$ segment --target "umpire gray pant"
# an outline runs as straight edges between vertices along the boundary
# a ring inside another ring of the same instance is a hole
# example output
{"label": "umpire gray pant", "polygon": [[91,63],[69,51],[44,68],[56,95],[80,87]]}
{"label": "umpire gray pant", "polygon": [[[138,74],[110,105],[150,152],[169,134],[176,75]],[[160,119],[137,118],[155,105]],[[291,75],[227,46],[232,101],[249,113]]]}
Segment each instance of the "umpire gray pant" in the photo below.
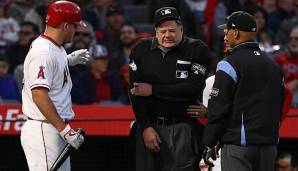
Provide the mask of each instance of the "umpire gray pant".
{"label": "umpire gray pant", "polygon": [[202,142],[199,142],[201,138],[203,129],[198,127],[194,124],[188,123],[179,123],[177,124],[169,125],[165,126],[155,125],[154,128],[158,133],[161,139],[162,143],[160,143],[160,151],[156,153],[154,152],[150,152],[145,146],[141,130],[139,128],[137,129],[136,150],[136,171],[199,171],[198,165],[202,155],[201,153],[204,148]]}
{"label": "umpire gray pant", "polygon": [[277,154],[277,148],[275,145],[271,145],[265,146],[266,145],[254,146],[249,146],[245,147],[228,144],[224,144],[222,148],[221,155],[221,163],[222,171],[274,171],[275,169],[275,162]]}

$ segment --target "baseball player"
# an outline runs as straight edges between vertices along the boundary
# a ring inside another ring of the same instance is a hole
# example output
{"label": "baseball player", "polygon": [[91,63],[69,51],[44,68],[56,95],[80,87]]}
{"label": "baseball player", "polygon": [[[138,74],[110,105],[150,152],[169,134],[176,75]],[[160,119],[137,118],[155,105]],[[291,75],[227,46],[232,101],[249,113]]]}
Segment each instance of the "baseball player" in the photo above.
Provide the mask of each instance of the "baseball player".
{"label": "baseball player", "polygon": [[[23,112],[28,118],[21,130],[21,143],[26,156],[27,161],[30,171],[44,171],[49,169],[66,144],[67,143],[71,144],[77,150],[84,140],[84,137],[78,133],[76,129],[72,129],[67,121],[74,117],[74,112],[72,111],[71,96],[70,94],[72,86],[72,82],[69,73],[68,65],[72,66],[78,64],[84,64],[89,59],[89,52],[86,50],[79,50],[67,55],[61,44],[72,41],[76,26],[86,26],[81,19],[81,12],[79,6],[73,2],[65,1],[56,1],[48,7],[45,32],[33,41],[31,48],[26,57],[24,64],[24,75],[22,95],[23,107],[22,105]],[[60,171],[68,171],[71,169],[69,157],[60,168]]]}
{"label": "baseball player", "polygon": [[[210,97],[211,91],[212,93],[212,88],[214,83],[215,77],[214,75],[211,76],[206,79],[206,86],[203,91],[203,101],[202,101],[204,106],[207,108],[208,106],[208,101]],[[213,163],[214,165],[215,166],[208,170],[217,171],[221,171],[221,166],[220,161],[221,163],[220,159],[221,160],[219,156],[220,152],[220,150],[218,150],[216,156],[217,154],[217,158]],[[202,161],[199,163],[201,164],[205,163],[204,162],[202,158]]]}

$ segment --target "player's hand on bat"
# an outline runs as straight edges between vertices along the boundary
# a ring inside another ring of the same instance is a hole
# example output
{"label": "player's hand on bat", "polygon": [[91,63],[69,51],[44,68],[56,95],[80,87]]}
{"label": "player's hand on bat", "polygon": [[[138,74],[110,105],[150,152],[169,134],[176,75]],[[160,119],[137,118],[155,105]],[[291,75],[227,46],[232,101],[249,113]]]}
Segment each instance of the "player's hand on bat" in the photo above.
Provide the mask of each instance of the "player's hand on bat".
{"label": "player's hand on bat", "polygon": [[136,96],[148,96],[152,95],[152,85],[151,85],[147,83],[133,83],[134,87],[131,89],[131,93]]}
{"label": "player's hand on bat", "polygon": [[150,127],[146,128],[143,132],[143,137],[145,145],[150,151],[154,152],[158,152],[160,149],[159,145],[161,142],[161,140],[158,134],[152,127]]}
{"label": "player's hand on bat", "polygon": [[188,106],[187,110],[187,114],[191,117],[196,117],[205,116],[207,113],[207,109],[203,104],[199,104],[197,105],[192,105]]}
{"label": "player's hand on bat", "polygon": [[68,55],[67,54],[68,62],[69,66],[74,66],[78,64],[85,64],[89,61],[90,57],[89,51],[86,49],[79,49],[81,50],[77,50]]}
{"label": "player's hand on bat", "polygon": [[67,125],[60,133],[60,134],[67,142],[68,143],[73,147],[77,150],[84,141],[84,136],[78,133],[79,132],[71,128],[69,124],[67,124]]}

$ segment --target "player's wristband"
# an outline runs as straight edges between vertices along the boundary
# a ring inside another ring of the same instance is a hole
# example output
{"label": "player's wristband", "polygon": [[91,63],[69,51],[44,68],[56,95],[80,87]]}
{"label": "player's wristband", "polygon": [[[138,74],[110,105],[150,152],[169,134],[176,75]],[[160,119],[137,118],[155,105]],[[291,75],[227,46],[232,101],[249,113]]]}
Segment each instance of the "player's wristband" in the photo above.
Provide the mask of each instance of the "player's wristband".
{"label": "player's wristband", "polygon": [[64,137],[66,133],[68,133],[71,129],[70,125],[68,123],[62,131],[60,131],[60,135],[65,139],[65,137]]}

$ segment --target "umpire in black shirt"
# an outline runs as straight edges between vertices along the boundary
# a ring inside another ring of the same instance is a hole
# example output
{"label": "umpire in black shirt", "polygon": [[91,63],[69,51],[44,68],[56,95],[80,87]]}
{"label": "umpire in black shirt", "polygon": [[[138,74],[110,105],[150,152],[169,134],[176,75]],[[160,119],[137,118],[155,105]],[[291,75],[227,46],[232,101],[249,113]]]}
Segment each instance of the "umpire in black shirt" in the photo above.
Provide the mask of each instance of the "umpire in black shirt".
{"label": "umpire in black shirt", "polygon": [[212,164],[207,161],[214,151],[214,147],[219,141],[222,146],[221,158],[222,171],[274,171],[274,164],[277,153],[276,147],[279,137],[279,124],[284,98],[284,91],[283,72],[276,64],[259,49],[257,42],[255,42],[256,34],[256,23],[254,18],[249,14],[241,10],[230,15],[227,19],[226,24],[219,26],[225,33],[225,40],[231,48],[230,55],[218,63],[215,76],[215,80],[210,97],[207,118],[207,124],[205,128],[203,142],[207,147],[204,153],[204,158],[207,163]]}
{"label": "umpire in black shirt", "polygon": [[205,148],[202,145],[202,133],[197,119],[187,116],[186,110],[189,105],[197,103],[196,101],[202,94],[209,65],[211,61],[210,53],[207,47],[202,41],[190,38],[184,35],[180,17],[175,8],[169,7],[166,7],[156,10],[154,18],[155,22],[156,37],[143,40],[138,43],[132,50],[130,58],[130,82],[131,86],[130,97],[137,123],[136,158],[136,171],[192,171],[199,170],[198,165],[198,161],[200,157],[200,150]]}

